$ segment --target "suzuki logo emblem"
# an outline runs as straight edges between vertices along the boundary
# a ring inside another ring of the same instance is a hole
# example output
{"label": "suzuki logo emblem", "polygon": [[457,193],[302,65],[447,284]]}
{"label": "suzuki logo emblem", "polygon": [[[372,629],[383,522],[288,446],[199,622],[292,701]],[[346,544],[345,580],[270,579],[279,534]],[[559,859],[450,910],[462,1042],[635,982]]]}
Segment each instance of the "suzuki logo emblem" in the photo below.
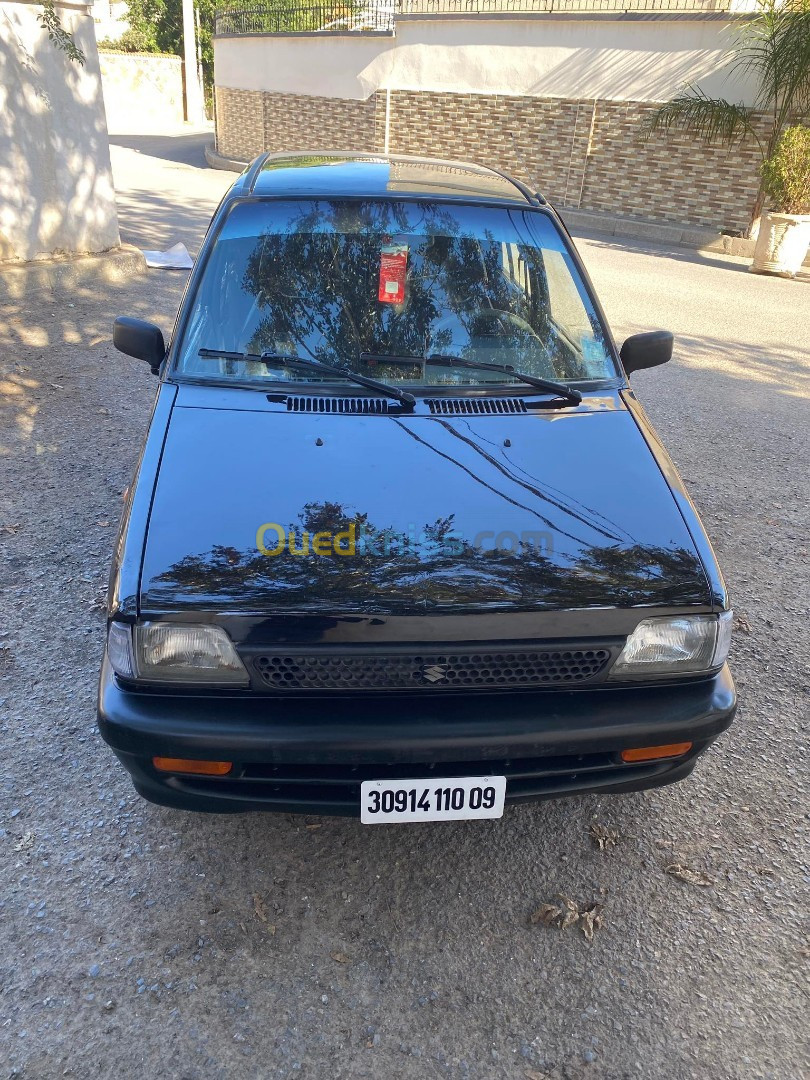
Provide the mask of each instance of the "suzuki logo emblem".
{"label": "suzuki logo emblem", "polygon": [[420,673],[423,680],[432,683],[436,683],[445,679],[447,675],[448,665],[444,664],[435,664],[423,666]]}

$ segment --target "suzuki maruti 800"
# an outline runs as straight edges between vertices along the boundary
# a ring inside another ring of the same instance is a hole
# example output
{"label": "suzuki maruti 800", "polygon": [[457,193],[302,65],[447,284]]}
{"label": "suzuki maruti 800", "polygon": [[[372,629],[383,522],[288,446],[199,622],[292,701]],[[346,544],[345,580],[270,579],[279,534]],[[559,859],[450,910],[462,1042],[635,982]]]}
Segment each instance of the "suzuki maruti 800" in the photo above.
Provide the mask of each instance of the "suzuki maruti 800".
{"label": "suzuki maruti 800", "polygon": [[670,359],[673,336],[661,330],[630,337],[618,352],[572,241],[553,207],[521,183],[481,166],[409,158],[315,153],[261,156],[239,177],[216,211],[188,284],[168,349],[157,326],[121,317],[113,328],[116,348],[149,363],[159,380],[154,411],[124,512],[111,578],[98,710],[100,729],[145,798],[168,806],[211,811],[276,810],[351,814],[368,823],[498,817],[507,802],[587,792],[627,792],[680,780],[733,717],[736,697],[727,663],[732,617],[722,575],[688,493],[628,384],[628,375]]}

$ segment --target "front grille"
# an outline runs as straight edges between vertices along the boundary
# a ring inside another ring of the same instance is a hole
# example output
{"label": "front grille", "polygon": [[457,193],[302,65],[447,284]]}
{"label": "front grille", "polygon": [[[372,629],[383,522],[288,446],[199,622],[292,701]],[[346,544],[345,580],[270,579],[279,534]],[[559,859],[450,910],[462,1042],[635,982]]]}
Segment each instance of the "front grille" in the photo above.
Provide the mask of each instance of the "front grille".
{"label": "front grille", "polygon": [[344,763],[326,764],[258,762],[249,761],[243,764],[239,778],[245,780],[270,780],[280,784],[325,784],[345,786],[356,785],[369,780],[400,779],[486,775],[505,775],[510,781],[540,776],[551,777],[601,771],[616,764],[615,754],[605,753],[518,758],[468,759],[461,758],[417,763],[407,762]]}
{"label": "front grille", "polygon": [[507,651],[401,652],[286,653],[265,654],[254,657],[252,665],[265,686],[284,692],[323,690],[353,691],[408,690],[529,689],[554,685],[579,684],[593,679],[603,671],[611,656],[607,648],[561,649],[515,649]]}
{"label": "front grille", "polygon": [[425,399],[425,403],[429,408],[431,413],[437,415],[496,414],[509,414],[524,413],[528,412],[525,400],[518,398],[467,398],[457,399],[447,398]]}

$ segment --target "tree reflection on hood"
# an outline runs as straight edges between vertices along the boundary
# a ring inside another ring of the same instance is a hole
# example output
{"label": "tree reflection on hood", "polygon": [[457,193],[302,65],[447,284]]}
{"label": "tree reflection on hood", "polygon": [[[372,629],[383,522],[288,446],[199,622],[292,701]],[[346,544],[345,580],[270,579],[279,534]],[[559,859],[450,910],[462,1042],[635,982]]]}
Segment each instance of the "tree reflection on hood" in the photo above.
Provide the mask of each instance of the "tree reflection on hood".
{"label": "tree reflection on hood", "polygon": [[413,545],[401,531],[371,523],[366,513],[353,513],[339,503],[322,502],[305,504],[296,521],[285,526],[300,537],[302,533],[345,532],[352,526],[382,551],[387,538],[390,555],[357,552],[354,556],[281,554],[271,558],[257,551],[217,545],[208,552],[185,556],[153,581],[149,591],[150,603],[183,591],[238,610],[298,611],[395,614],[423,613],[426,608],[449,613],[491,607],[507,610],[525,610],[648,605],[665,592],[667,604],[701,603],[702,566],[694,554],[685,549],[642,545],[591,545],[570,557],[561,552],[549,553],[532,545],[520,545],[515,552],[474,546],[472,537],[459,536],[452,515],[425,524],[419,531],[430,543]]}

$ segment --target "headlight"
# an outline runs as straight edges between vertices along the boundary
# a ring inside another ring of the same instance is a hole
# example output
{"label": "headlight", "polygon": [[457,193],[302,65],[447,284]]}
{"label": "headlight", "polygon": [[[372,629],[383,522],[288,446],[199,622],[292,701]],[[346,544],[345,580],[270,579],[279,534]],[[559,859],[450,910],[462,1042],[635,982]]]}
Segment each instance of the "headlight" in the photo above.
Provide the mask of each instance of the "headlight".
{"label": "headlight", "polygon": [[108,655],[114,670],[123,678],[137,678],[145,681],[193,685],[246,686],[249,682],[248,674],[226,632],[221,627],[163,623],[145,623],[134,626],[132,639],[128,628],[121,624],[111,623],[108,639]]}
{"label": "headlight", "polygon": [[616,679],[645,675],[669,675],[703,673],[720,668],[725,661],[729,650],[731,635],[732,612],[728,611],[718,615],[688,615],[665,618],[653,618],[642,620],[628,638],[621,653],[611,669],[610,678]]}
{"label": "headlight", "polygon": [[131,637],[131,630],[129,625],[113,622],[109,626],[107,644],[107,651],[110,663],[117,674],[124,678],[131,679],[135,676]]}

